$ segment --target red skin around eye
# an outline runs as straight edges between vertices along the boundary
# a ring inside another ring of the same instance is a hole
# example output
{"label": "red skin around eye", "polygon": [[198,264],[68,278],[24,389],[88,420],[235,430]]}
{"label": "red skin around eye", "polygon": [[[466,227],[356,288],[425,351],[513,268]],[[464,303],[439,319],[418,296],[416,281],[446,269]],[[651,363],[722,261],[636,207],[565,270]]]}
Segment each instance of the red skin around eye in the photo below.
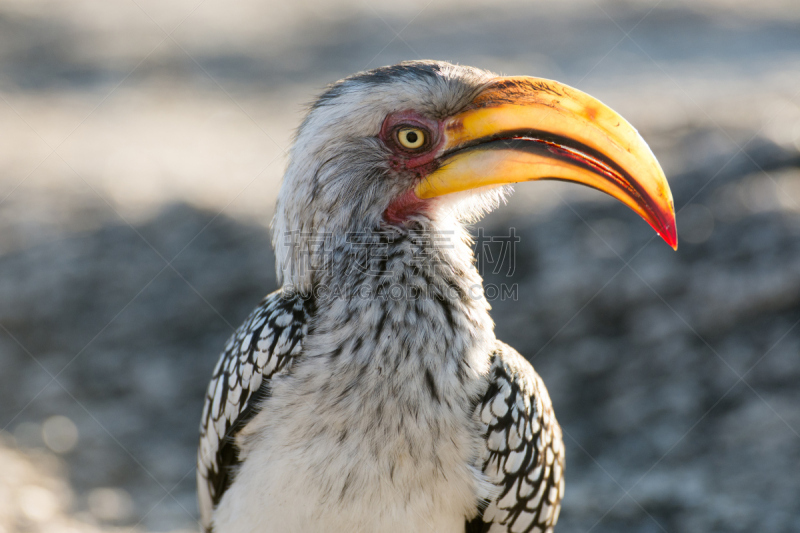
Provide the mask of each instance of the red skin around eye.
{"label": "red skin around eye", "polygon": [[[385,145],[392,153],[389,163],[393,170],[413,174],[417,182],[438,168],[439,164],[436,158],[444,141],[444,137],[441,133],[441,122],[427,118],[412,110],[408,110],[389,114],[384,121],[379,136]],[[392,224],[402,224],[412,215],[424,213],[430,204],[430,200],[424,200],[417,197],[412,188],[394,200],[388,207],[384,214],[385,219]],[[398,145],[395,134],[399,126],[410,126],[424,129],[430,137],[426,142],[428,148],[420,152],[409,151]]]}
{"label": "red skin around eye", "polygon": [[[412,110],[405,110],[388,115],[384,121],[379,136],[384,143],[393,153],[390,164],[393,169],[399,171],[410,170],[420,177],[426,175],[435,169],[435,158],[444,141],[444,136],[440,134],[441,123],[423,116]],[[401,126],[409,126],[421,128],[426,131],[431,138],[426,140],[428,148],[420,152],[409,151],[398,145],[395,136],[395,132]]]}

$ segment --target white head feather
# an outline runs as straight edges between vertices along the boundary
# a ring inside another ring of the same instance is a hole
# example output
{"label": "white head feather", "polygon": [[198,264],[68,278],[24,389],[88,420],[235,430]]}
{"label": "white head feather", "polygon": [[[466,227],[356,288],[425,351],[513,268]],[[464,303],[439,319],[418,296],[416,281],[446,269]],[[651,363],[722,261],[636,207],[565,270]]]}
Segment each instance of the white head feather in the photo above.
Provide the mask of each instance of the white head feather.
{"label": "white head feather", "polygon": [[[388,163],[391,153],[378,137],[384,120],[391,113],[411,109],[434,120],[452,115],[463,109],[494,74],[482,70],[435,61],[414,61],[355,74],[331,85],[312,106],[297,132],[278,200],[272,227],[279,281],[285,285],[306,289],[313,281],[311,273],[321,266],[323,248],[331,243],[325,240],[341,240],[348,232],[375,231],[385,225],[384,214],[390,203],[413,187],[414,176],[393,170]],[[474,222],[499,204],[508,189],[501,187],[451,195],[438,203],[434,211],[414,219],[424,227],[436,231],[455,231],[464,238],[463,224]]]}

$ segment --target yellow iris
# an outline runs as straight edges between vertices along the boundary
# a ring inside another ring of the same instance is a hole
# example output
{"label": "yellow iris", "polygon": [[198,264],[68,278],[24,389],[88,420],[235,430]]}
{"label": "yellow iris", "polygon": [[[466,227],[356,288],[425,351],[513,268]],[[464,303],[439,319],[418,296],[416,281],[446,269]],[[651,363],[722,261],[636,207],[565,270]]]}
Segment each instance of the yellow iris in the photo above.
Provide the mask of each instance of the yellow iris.
{"label": "yellow iris", "polygon": [[398,141],[402,147],[412,150],[420,148],[425,144],[425,132],[419,128],[407,127],[399,130],[397,134]]}

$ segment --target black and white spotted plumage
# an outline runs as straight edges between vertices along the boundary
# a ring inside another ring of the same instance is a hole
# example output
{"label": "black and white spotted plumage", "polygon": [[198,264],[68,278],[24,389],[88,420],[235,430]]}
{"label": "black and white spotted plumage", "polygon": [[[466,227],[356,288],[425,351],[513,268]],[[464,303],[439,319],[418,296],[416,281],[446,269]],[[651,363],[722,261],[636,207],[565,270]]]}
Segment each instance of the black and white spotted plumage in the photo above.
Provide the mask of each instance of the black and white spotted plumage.
{"label": "black and white spotted plumage", "polygon": [[486,443],[481,468],[491,482],[502,488],[500,494],[488,504],[483,513],[468,524],[466,533],[493,532],[550,532],[557,521],[564,490],[564,449],[560,427],[555,418],[549,396],[541,379],[528,362],[507,345],[498,342],[498,348],[492,355],[488,387],[476,410],[485,431]]}
{"label": "black and white spotted plumage", "polygon": [[[564,450],[560,428],[555,418],[546,388],[530,364],[512,348],[498,342],[497,348],[491,355],[491,365],[484,392],[475,408],[474,416],[480,420],[485,442],[478,466],[498,489],[498,495],[479,510],[479,515],[465,524],[465,533],[549,532],[557,521],[564,490]],[[234,439],[258,411],[261,403],[268,399],[269,383],[273,376],[287,369],[293,359],[300,355],[314,301],[296,295],[287,296],[277,291],[267,296],[230,339],[214,371],[207,393],[202,418],[197,473],[202,525],[209,532],[213,509],[233,480],[240,462]]]}
{"label": "black and white spotted plumage", "polygon": [[269,381],[274,375],[284,370],[301,351],[303,338],[306,333],[309,301],[296,295],[288,296],[276,291],[267,296],[229,340],[215,368],[207,390],[201,422],[197,464],[198,495],[203,528],[210,529],[212,511],[230,484],[239,460],[233,438],[247,423],[257,411],[259,401],[268,395]]}

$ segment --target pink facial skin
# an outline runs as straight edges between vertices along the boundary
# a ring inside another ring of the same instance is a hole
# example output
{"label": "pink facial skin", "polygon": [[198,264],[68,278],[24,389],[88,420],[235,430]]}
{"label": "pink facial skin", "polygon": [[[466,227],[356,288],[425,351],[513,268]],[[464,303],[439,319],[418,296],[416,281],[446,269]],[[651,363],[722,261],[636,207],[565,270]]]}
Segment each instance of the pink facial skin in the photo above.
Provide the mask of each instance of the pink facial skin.
{"label": "pink facial skin", "polygon": [[[439,163],[436,159],[444,142],[444,136],[441,132],[442,128],[441,122],[429,119],[412,110],[406,110],[387,115],[383,123],[379,136],[383,143],[392,153],[389,163],[391,168],[398,172],[408,172],[415,176],[414,185],[439,167]],[[430,200],[424,200],[417,197],[412,188],[394,200],[388,207],[384,215],[387,222],[397,225],[401,225],[411,216],[417,214],[423,214],[429,206]],[[399,129],[408,126],[424,129],[426,133],[426,143],[421,148],[412,151],[404,148],[398,143],[396,135]]]}

